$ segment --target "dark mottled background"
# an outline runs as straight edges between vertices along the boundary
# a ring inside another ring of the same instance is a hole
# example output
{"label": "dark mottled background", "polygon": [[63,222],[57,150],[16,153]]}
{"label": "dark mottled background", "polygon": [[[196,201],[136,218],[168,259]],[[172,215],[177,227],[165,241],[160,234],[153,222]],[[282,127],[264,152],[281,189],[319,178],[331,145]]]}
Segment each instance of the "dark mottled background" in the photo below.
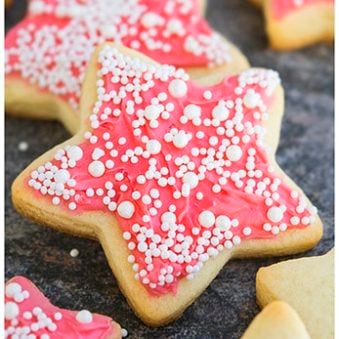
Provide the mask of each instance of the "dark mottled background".
{"label": "dark mottled background", "polygon": [[[258,268],[283,259],[249,260],[238,260],[229,263],[195,303],[173,325],[153,330],[142,324],[127,305],[107,264],[103,251],[98,243],[65,235],[36,225],[20,217],[12,207],[10,185],[18,173],[35,158],[53,146],[67,139],[69,135],[59,123],[22,120],[6,117],[6,279],[18,274],[29,276],[56,304],[66,308],[80,309],[85,308],[111,316],[128,329],[131,338],[239,338],[259,309],[255,301],[255,275]],[[283,124],[278,160],[282,167],[301,187],[319,209],[325,228],[324,238],[317,247],[304,255],[323,254],[333,246],[334,228],[334,217],[333,116],[334,112],[333,97],[334,79],[333,46],[321,45],[290,53],[278,53],[268,49],[261,12],[243,0],[209,0],[207,16],[214,27],[224,33],[242,49],[253,65],[273,68],[280,72],[286,92],[286,112]],[[16,0],[13,6],[6,13],[6,24],[9,28],[24,15],[26,1]],[[27,152],[20,152],[17,145],[22,141],[30,143]],[[69,253],[75,247],[81,252],[78,257],[72,258]]]}

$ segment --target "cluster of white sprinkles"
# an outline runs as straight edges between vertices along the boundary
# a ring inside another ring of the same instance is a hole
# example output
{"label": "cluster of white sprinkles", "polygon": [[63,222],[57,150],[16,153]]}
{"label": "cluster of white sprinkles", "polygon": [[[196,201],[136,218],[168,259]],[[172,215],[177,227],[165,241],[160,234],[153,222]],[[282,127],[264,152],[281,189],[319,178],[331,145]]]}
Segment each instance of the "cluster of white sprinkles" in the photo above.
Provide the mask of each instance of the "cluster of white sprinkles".
{"label": "cluster of white sprinkles", "polygon": [[272,237],[292,227],[305,227],[315,221],[316,209],[307,202],[301,192],[290,189],[268,161],[263,122],[269,118],[269,106],[280,83],[278,75],[273,71],[252,69],[224,81],[214,92],[194,87],[183,70],[177,70],[173,67],[149,64],[127,56],[107,44],[100,52],[97,88],[97,100],[88,121],[89,125],[80,144],[66,146],[58,150],[52,160],[43,164],[31,173],[28,184],[42,195],[49,197],[54,205],[62,205],[77,214],[91,209],[112,212],[117,216],[130,253],[127,259],[135,273],[135,277],[151,292],[164,293],[174,289],[180,277],[191,279],[197,274],[207,260],[222,251],[240,244],[243,239]]}
{"label": "cluster of white sprinkles", "polygon": [[[93,51],[100,44],[106,41],[113,41],[142,52],[160,61],[180,66],[211,66],[229,63],[231,59],[229,44],[218,34],[208,27],[205,20],[200,14],[198,8],[198,3],[191,0],[167,0],[160,3],[153,0],[90,0],[86,1],[68,0],[59,0],[51,2],[46,0],[31,0],[29,7],[29,17],[14,32],[10,32],[6,39],[5,70],[6,74],[17,73],[32,84],[44,89],[67,100],[75,110],[78,106],[81,87],[88,62]],[[46,22],[44,18],[50,18]]]}

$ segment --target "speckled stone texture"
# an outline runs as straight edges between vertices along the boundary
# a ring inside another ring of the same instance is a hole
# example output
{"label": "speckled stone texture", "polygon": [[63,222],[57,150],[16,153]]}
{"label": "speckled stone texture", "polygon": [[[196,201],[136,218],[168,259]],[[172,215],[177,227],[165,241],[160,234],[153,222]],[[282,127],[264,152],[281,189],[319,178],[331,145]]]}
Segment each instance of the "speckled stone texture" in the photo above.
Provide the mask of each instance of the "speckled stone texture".
{"label": "speckled stone texture", "polygon": [[[255,275],[258,268],[287,258],[273,258],[261,260],[239,260],[230,262],[196,302],[172,325],[157,329],[148,328],[135,316],[120,292],[99,243],[66,235],[36,225],[18,215],[11,205],[10,185],[19,172],[34,159],[45,151],[69,137],[64,128],[58,123],[6,118],[6,279],[18,274],[28,276],[41,288],[53,302],[62,307],[77,309],[85,308],[111,316],[128,329],[131,338],[239,338],[259,309],[255,301]],[[278,53],[268,49],[261,12],[244,0],[209,0],[207,17],[216,29],[224,33],[242,49],[253,65],[275,69],[280,72],[286,92],[286,114],[283,122],[280,147],[278,153],[278,160],[282,167],[303,189],[318,208],[325,227],[325,237],[316,248],[303,255],[321,255],[333,247],[334,229],[334,211],[333,116],[334,112],[333,95],[333,46],[321,45],[290,53]],[[21,18],[25,10],[25,1],[17,0],[6,14],[6,23],[8,28]],[[25,152],[20,152],[17,145],[22,141],[27,141],[30,148]],[[72,258],[69,253],[75,247],[81,252],[78,257]]]}

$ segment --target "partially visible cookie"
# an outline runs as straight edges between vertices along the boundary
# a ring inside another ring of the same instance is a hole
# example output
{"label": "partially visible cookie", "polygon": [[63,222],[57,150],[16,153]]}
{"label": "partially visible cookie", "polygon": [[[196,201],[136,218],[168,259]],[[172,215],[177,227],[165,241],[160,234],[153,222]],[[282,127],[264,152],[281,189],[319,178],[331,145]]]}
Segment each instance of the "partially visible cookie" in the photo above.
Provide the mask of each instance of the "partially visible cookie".
{"label": "partially visible cookie", "polygon": [[313,257],[290,260],[262,268],[258,271],[256,285],[258,304],[263,307],[275,300],[282,300],[290,304],[298,313],[305,324],[308,331],[313,339],[332,339],[334,336],[334,250],[332,250],[325,255],[317,257]]}
{"label": "partially visible cookie", "polygon": [[285,1],[277,0],[265,0],[263,2],[266,21],[266,29],[270,42],[272,48],[280,50],[287,50],[301,48],[319,42],[328,41],[332,41],[334,37],[334,0],[289,0]]}
{"label": "partially visible cookie", "polygon": [[279,301],[274,301],[264,308],[254,319],[244,334],[241,339],[310,339],[304,324],[295,310],[285,302]]}
{"label": "partially visible cookie", "polygon": [[218,33],[212,29],[202,14],[206,2],[199,0],[190,1],[118,0],[90,0],[86,1],[68,0],[51,1],[47,0],[33,0],[29,2],[28,14],[22,21],[8,32],[5,41],[6,56],[5,61],[5,97],[6,113],[24,117],[44,119],[59,119],[74,134],[80,125],[79,103],[84,74],[92,53],[99,44],[109,41],[124,45],[140,52],[162,63],[184,68],[192,78],[201,78],[212,75],[215,83],[222,79],[227,73],[236,73],[249,67],[247,60],[237,48]]}
{"label": "partially visible cookie", "polygon": [[4,308],[5,326],[5,337],[9,339],[20,338],[62,339],[61,338],[74,339],[84,338],[91,339],[118,339],[122,337],[122,331],[119,325],[109,317],[97,314],[93,314],[87,310],[82,310],[78,312],[59,308],[53,305],[31,281],[21,276],[16,276],[7,282],[5,288],[5,304]]}

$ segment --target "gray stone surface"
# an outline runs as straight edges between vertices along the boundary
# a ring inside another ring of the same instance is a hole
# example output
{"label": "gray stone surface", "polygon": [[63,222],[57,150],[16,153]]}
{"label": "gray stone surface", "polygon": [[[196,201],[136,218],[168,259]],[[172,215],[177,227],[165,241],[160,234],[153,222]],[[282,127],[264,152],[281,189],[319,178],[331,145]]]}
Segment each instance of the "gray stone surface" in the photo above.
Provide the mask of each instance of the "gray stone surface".
{"label": "gray stone surface", "polygon": [[[239,260],[230,262],[196,302],[172,325],[158,329],[151,329],[142,324],[127,305],[107,264],[103,252],[98,243],[65,235],[36,225],[20,217],[12,207],[10,188],[11,183],[18,173],[35,158],[51,147],[63,141],[69,136],[59,123],[23,120],[6,117],[6,279],[18,274],[27,276],[43,289],[53,302],[63,307],[78,309],[85,308],[112,316],[129,330],[130,338],[239,338],[259,309],[255,302],[255,275],[258,268],[284,259]],[[278,161],[285,170],[302,188],[319,209],[325,228],[324,238],[317,247],[303,255],[315,255],[324,253],[333,246],[334,229],[333,156],[333,46],[321,45],[290,53],[278,53],[268,49],[261,13],[243,0],[210,0],[207,17],[212,24],[236,43],[246,54],[253,65],[273,68],[280,72],[286,92],[286,114],[283,122],[281,141],[278,153]],[[7,27],[18,21],[24,12],[24,1],[17,0],[6,15]],[[19,152],[18,147],[19,141],[27,141],[30,148],[25,152]],[[81,254],[73,259],[69,253],[72,248],[78,248]]]}

